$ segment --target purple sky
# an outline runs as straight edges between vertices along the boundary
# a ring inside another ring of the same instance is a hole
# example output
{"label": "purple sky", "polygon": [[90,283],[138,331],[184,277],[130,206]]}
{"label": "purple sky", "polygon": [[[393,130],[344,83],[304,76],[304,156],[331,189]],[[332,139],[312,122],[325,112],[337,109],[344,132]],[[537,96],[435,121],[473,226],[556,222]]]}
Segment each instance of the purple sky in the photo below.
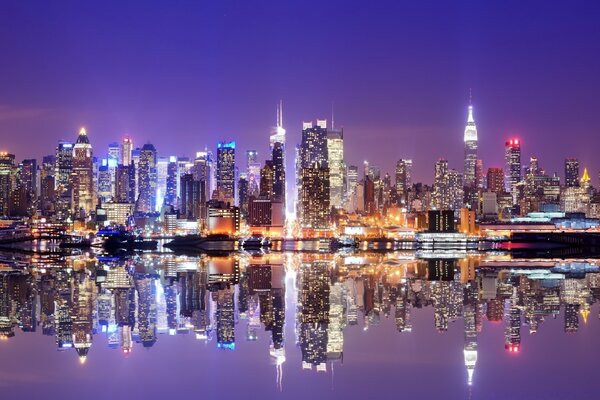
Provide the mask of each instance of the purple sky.
{"label": "purple sky", "polygon": [[178,2],[167,7],[149,2],[4,2],[0,7],[0,149],[11,151],[20,159],[52,153],[58,139],[75,139],[78,127],[85,124],[97,155],[105,154],[107,144],[129,133],[138,145],[152,140],[161,155],[189,155],[221,139],[237,139],[241,151],[254,147],[264,155],[278,100],[283,99],[289,147],[299,141],[302,120],[328,117],[334,101],[336,125],[345,127],[346,157],[349,164],[359,164],[366,158],[391,172],[397,158],[414,158],[415,180],[432,181],[434,161],[441,156],[449,159],[451,167],[462,170],[463,136],[469,88],[472,88],[481,155],[485,168],[502,164],[504,141],[513,133],[522,139],[524,159],[536,154],[547,171],[563,173],[563,158],[575,155],[589,168],[595,185],[600,167],[596,148],[600,114],[600,50],[599,3],[500,2],[439,2],[328,2],[244,1]]}

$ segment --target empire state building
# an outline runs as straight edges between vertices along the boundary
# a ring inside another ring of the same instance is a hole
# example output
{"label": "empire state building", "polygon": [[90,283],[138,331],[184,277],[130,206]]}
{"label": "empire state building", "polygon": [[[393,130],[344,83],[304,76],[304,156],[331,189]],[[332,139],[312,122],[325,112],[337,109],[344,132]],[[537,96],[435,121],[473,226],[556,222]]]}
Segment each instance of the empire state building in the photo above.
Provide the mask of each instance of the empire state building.
{"label": "empire state building", "polygon": [[468,115],[467,122],[464,133],[464,187],[476,187],[476,174],[477,154],[478,142],[477,131],[473,115],[473,107],[470,100],[470,103],[468,109]]}

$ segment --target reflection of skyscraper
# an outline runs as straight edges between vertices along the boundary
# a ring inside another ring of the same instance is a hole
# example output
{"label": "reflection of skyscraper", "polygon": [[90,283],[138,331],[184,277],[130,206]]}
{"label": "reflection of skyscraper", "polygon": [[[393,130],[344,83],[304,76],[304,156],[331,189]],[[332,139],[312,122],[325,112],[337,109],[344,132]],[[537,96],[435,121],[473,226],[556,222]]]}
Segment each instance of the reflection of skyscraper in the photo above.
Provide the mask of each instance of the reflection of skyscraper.
{"label": "reflection of skyscraper", "polygon": [[137,314],[138,318],[139,338],[144,347],[152,347],[156,341],[157,306],[156,301],[156,291],[154,279],[148,275],[139,274],[135,278],[135,287],[137,291],[139,299],[138,310]]}
{"label": "reflection of skyscraper", "polygon": [[327,357],[327,351],[328,333],[327,329],[329,321],[330,295],[329,262],[314,262],[311,264],[303,264],[299,273],[299,278],[298,282],[300,286],[298,302],[301,309],[298,318],[300,325],[300,345],[302,352],[303,365],[306,367],[315,366],[318,368],[324,368]]}
{"label": "reflection of skyscraper", "polygon": [[465,365],[467,369],[468,377],[468,384],[471,385],[472,383],[474,371],[477,360],[477,323],[476,319],[477,315],[477,301],[478,291],[474,282],[468,282],[464,289],[464,304],[463,308],[464,330],[464,350],[463,350]]}
{"label": "reflection of skyscraper", "polygon": [[213,293],[213,297],[217,304],[216,314],[217,332],[217,344],[218,348],[231,349],[235,349],[235,331],[234,300],[234,290],[231,288],[225,288]]}

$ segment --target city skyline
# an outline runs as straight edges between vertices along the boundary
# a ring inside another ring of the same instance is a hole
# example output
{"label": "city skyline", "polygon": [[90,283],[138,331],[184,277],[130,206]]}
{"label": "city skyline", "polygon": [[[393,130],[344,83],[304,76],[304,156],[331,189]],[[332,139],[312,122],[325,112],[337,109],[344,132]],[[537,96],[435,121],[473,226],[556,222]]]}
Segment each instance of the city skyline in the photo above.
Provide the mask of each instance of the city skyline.
{"label": "city skyline", "polygon": [[[142,11],[130,4],[114,12],[89,5],[81,9],[42,6],[33,10],[24,5],[9,5],[2,21],[12,62],[0,67],[4,90],[0,101],[0,138],[11,138],[11,144],[2,143],[2,149],[17,155],[17,159],[43,157],[59,138],[70,138],[70,132],[86,125],[95,147],[103,149],[128,133],[138,145],[151,141],[161,153],[194,156],[190,147],[200,150],[228,136],[243,149],[252,149],[273,127],[273,108],[280,98],[286,103],[287,143],[299,143],[302,121],[330,117],[332,102],[337,126],[345,128],[346,158],[354,163],[378,158],[382,170],[391,172],[399,158],[415,160],[414,181],[431,182],[432,166],[439,157],[448,159],[450,167],[463,170],[462,135],[469,88],[473,89],[480,158],[484,160],[484,169],[504,166],[500,149],[507,138],[516,137],[523,141],[523,157],[537,156],[549,172],[562,172],[565,157],[577,157],[595,179],[600,168],[588,143],[593,140],[598,122],[594,95],[600,84],[595,72],[600,56],[589,51],[600,35],[592,17],[594,8],[581,6],[564,17],[562,7],[553,4],[536,11],[535,27],[527,27],[534,6],[522,4],[520,13],[492,5],[458,5],[447,9],[418,5],[393,7],[397,12],[386,15],[380,9],[349,5],[346,9],[336,4],[307,7],[231,6],[225,3],[207,6],[180,5],[169,18],[150,5]],[[330,27],[314,34],[303,31],[301,25],[310,8],[310,14],[333,15]],[[310,53],[333,60],[327,68],[304,68],[292,55]],[[172,44],[174,48],[151,69],[142,67]],[[362,37],[348,27],[357,24],[355,13],[368,28]],[[278,36],[255,21],[270,20],[280,29]],[[96,57],[101,51],[113,48],[115,57]],[[240,58],[245,61],[245,71],[233,67]],[[52,39],[41,35],[46,28],[57,34]],[[153,28],[143,20],[155,20],[162,29]],[[305,33],[302,41],[293,34],[297,29]],[[421,28],[437,22],[432,33]],[[45,68],[46,73],[31,69],[38,64]],[[15,35],[21,29],[27,29],[30,35]],[[441,19],[449,10],[454,19]],[[416,37],[414,43],[401,38],[405,36]],[[128,22],[140,33],[131,34]],[[540,33],[551,40],[539,42]],[[25,54],[17,48],[32,49]]]}

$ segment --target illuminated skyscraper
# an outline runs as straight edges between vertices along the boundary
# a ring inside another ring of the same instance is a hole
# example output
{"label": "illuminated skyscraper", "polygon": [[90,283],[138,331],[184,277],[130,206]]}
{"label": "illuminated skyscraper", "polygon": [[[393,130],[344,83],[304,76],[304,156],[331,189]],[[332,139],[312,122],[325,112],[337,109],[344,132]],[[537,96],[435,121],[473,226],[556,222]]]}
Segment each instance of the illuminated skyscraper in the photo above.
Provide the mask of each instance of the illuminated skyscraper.
{"label": "illuminated skyscraper", "polygon": [[130,165],[132,161],[132,154],[133,144],[132,140],[128,137],[125,137],[122,142],[120,156],[121,156],[120,160],[120,164],[125,165]]}
{"label": "illuminated skyscraper", "polygon": [[[303,225],[310,224],[309,221],[314,220],[315,212],[320,215],[319,219],[321,224],[325,222],[322,219],[322,207],[327,206],[327,213],[329,209],[330,194],[329,189],[329,172],[327,138],[327,120],[317,120],[316,126],[311,122],[303,122],[302,139],[299,149],[297,164],[297,172],[299,175],[297,179],[298,202],[297,215]],[[304,217],[302,213],[309,210],[310,207],[317,205],[318,202],[319,211],[311,210],[311,217]],[[303,185],[312,183],[317,184],[318,181],[318,187],[310,188],[304,188]],[[310,199],[309,197],[318,193],[319,193],[319,199]],[[321,198],[326,193],[327,198],[326,205]],[[321,180],[326,176],[328,178],[326,183]],[[310,168],[310,171],[303,171]]]}
{"label": "illuminated skyscraper", "polygon": [[274,170],[274,195],[283,202],[284,215],[285,214],[287,201],[286,178],[286,155],[286,131],[283,127],[283,106],[282,101],[280,101],[277,108],[276,128],[270,138],[270,148],[272,155]]}
{"label": "illuminated skyscraper", "polygon": [[79,135],[73,149],[73,172],[71,176],[72,190],[72,206],[73,212],[77,213],[82,209],[86,214],[95,209],[96,203],[93,178],[92,153],[92,147],[86,132],[85,128],[81,128]]}
{"label": "illuminated skyscraper", "polygon": [[565,187],[580,187],[579,172],[579,161],[575,158],[566,158],[565,161]]}
{"label": "illuminated skyscraper", "polygon": [[164,199],[164,205],[172,206],[176,206],[178,194],[177,190],[178,186],[177,180],[178,178],[178,170],[177,157],[170,157],[167,169],[166,185],[166,189]]}
{"label": "illuminated skyscraper", "polygon": [[506,164],[505,173],[505,178],[506,192],[511,193],[513,197],[513,203],[516,203],[518,195],[518,190],[517,186],[521,179],[521,143],[519,139],[511,139],[505,142],[505,160]]}
{"label": "illuminated skyscraper", "polygon": [[135,167],[133,163],[129,165],[118,165],[116,174],[115,195],[115,201],[121,203],[135,203],[135,178],[136,174],[135,171]]}
{"label": "illuminated skyscraper", "polygon": [[156,208],[157,171],[156,170],[157,155],[154,145],[147,143],[142,148],[140,152],[138,172],[138,189],[139,193],[136,206],[136,211],[147,213],[154,212]]}
{"label": "illuminated skyscraper", "polygon": [[69,188],[71,174],[73,170],[73,145],[72,143],[60,140],[56,149],[55,166],[55,173],[54,171],[56,188],[59,192],[60,195]]}
{"label": "illuminated skyscraper", "polygon": [[249,195],[257,196],[259,191],[260,177],[260,173],[261,165],[258,159],[258,152],[255,150],[249,150],[246,152],[247,164],[247,177],[249,186],[248,191]]}
{"label": "illuminated skyscraper", "polygon": [[285,198],[285,166],[284,145],[280,142],[276,142],[273,146],[272,153],[273,175],[273,198],[279,201],[284,202]]}
{"label": "illuminated skyscraper", "polygon": [[487,177],[487,185],[488,191],[497,193],[504,192],[505,188],[504,181],[504,171],[500,168],[496,167],[488,168]]}
{"label": "illuminated skyscraper", "polygon": [[478,140],[477,131],[473,115],[473,107],[470,100],[469,102],[467,124],[464,131],[464,185],[467,187],[475,187],[477,183],[476,178],[476,170],[477,156]]}
{"label": "illuminated skyscraper", "polygon": [[344,157],[344,148],[343,129],[335,130],[333,126],[330,130],[327,131],[327,141],[328,159],[330,174],[330,206],[338,208],[341,208],[343,204],[345,196],[345,173],[346,171]]}
{"label": "illuminated skyscraper", "polygon": [[9,201],[12,188],[12,179],[11,175],[13,174],[15,155],[4,152],[0,152],[0,216],[9,216]]}
{"label": "illuminated skyscraper", "polygon": [[436,162],[435,166],[434,185],[433,202],[435,207],[440,210],[447,209],[450,207],[450,196],[449,177],[448,160],[441,159]]}
{"label": "illuminated skyscraper", "polygon": [[325,228],[329,227],[330,195],[330,183],[329,168],[322,167],[317,163],[312,167],[302,168],[302,181],[300,201],[301,203],[301,225],[305,227],[321,228]]}
{"label": "illuminated skyscraper", "polygon": [[169,162],[169,157],[158,157],[157,162],[156,168],[157,172],[157,196],[156,205],[159,209],[163,205],[166,192],[167,188],[167,181]]}
{"label": "illuminated skyscraper", "polygon": [[233,205],[235,197],[235,150],[236,144],[234,140],[230,142],[219,142],[217,146],[217,190],[221,198]]}
{"label": "illuminated skyscraper", "polygon": [[396,191],[399,196],[403,196],[410,187],[411,183],[411,178],[412,160],[401,159],[396,163],[395,180],[395,185]]}

